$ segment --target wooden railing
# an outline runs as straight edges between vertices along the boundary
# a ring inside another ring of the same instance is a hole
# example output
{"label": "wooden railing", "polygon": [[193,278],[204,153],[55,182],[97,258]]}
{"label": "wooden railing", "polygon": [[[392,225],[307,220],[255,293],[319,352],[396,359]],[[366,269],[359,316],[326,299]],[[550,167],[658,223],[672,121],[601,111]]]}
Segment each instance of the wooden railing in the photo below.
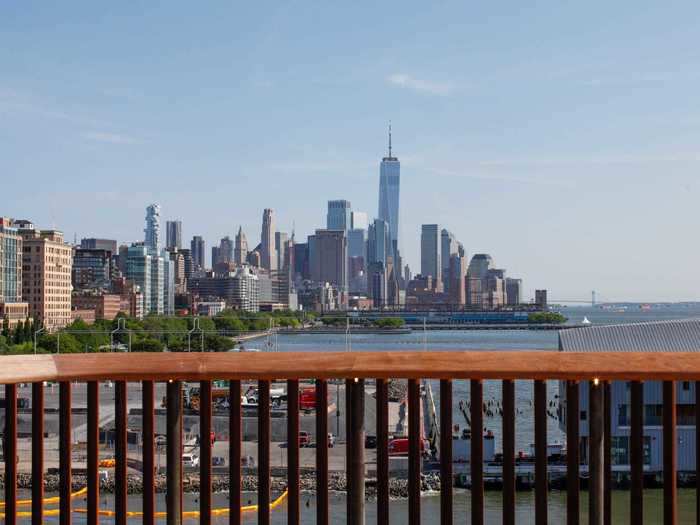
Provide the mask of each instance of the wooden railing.
{"label": "wooden railing", "polygon": [[[299,436],[299,379],[316,380],[316,432],[318,444],[328,432],[327,380],[344,379],[346,384],[348,523],[364,523],[365,497],[364,418],[365,380],[376,380],[377,450],[377,523],[389,523],[388,379],[408,379],[408,518],[411,525],[420,523],[421,426],[420,413],[420,379],[440,379],[440,428],[441,524],[452,524],[452,380],[470,379],[471,425],[482,429],[483,380],[502,380],[503,436],[503,523],[515,524],[515,379],[534,381],[535,466],[535,522],[547,524],[548,513],[546,380],[565,380],[568,407],[579,406],[580,381],[589,383],[589,523],[610,523],[610,380],[631,381],[631,420],[630,445],[631,487],[630,524],[643,522],[643,381],[663,381],[664,523],[677,523],[675,381],[700,381],[700,353],[572,353],[531,351],[399,352],[355,352],[106,354],[7,356],[0,358],[0,383],[5,383],[5,524],[14,525],[17,519],[17,463],[9,459],[17,455],[17,383],[32,383],[32,478],[41,480],[44,470],[44,381],[59,382],[59,460],[60,524],[71,524],[71,390],[74,382],[87,382],[87,520],[91,525],[99,522],[98,437],[100,381],[115,381],[116,466],[115,471],[115,520],[118,525],[127,523],[127,383],[142,381],[144,491],[143,496],[143,523],[155,523],[155,483],[154,382],[167,382],[167,523],[182,522],[182,432],[183,416],[182,381],[200,381],[200,523],[211,523],[212,443],[207,437],[212,427],[212,380],[230,380],[229,432],[230,524],[241,524],[241,404],[241,380],[258,380],[258,524],[270,523],[270,381],[287,380],[288,403],[287,436]],[[484,523],[483,440],[471,440],[471,524]],[[299,440],[288,439],[287,457],[288,473],[287,522],[294,525],[300,522]],[[567,523],[580,523],[579,446],[569,447],[567,458]],[[329,522],[328,478],[328,447],[316,446],[317,524]],[[44,522],[43,483],[32,483],[31,523]],[[567,442],[579,443],[579,409],[566,411]]]}

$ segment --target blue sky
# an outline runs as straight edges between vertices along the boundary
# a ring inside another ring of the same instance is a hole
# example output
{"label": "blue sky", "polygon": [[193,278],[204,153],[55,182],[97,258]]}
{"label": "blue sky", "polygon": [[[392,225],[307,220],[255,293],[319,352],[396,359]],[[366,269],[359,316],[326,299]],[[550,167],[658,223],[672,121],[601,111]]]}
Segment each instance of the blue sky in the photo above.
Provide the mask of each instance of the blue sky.
{"label": "blue sky", "polygon": [[379,160],[386,152],[386,123],[393,122],[395,152],[402,162],[401,241],[403,253],[414,270],[418,270],[420,224],[437,222],[454,232],[470,254],[488,251],[510,275],[523,277],[527,290],[546,286],[559,299],[588,298],[594,288],[602,299],[661,300],[700,299],[698,224],[700,149],[700,4],[696,2],[508,2],[256,3],[214,2],[113,3],[8,1],[0,7],[0,214],[33,219],[39,226],[61,228],[67,237],[102,236],[125,242],[141,239],[146,204],[160,202],[164,219],[181,218],[185,237],[204,235],[208,245],[242,225],[253,245],[258,242],[263,207],[275,208],[279,227],[303,237],[324,224],[326,200],[347,197],[356,209],[376,215]]}

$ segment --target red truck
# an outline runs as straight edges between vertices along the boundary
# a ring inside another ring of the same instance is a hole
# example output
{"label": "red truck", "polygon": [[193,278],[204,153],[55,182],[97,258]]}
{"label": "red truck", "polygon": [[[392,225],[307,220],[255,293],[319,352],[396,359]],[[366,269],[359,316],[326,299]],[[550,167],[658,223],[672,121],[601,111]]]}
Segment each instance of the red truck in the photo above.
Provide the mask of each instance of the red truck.
{"label": "red truck", "polygon": [[299,401],[300,409],[306,412],[315,410],[316,404],[316,391],[315,387],[310,387],[301,389],[299,395]]}
{"label": "red truck", "polygon": [[[388,452],[390,456],[407,456],[409,452],[409,442],[408,438],[394,438],[389,442],[388,447]],[[421,442],[421,454],[426,455],[429,449],[429,444],[428,440],[423,439]]]}

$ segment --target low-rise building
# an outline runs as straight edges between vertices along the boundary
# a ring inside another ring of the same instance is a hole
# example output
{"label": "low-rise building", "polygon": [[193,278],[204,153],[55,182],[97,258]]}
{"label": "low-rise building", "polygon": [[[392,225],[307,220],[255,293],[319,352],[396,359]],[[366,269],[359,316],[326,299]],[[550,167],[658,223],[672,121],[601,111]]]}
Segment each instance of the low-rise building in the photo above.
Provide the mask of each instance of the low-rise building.
{"label": "low-rise building", "polygon": [[72,322],[79,319],[88,324],[94,324],[96,319],[95,310],[93,309],[71,309],[71,316]]}
{"label": "low-rise building", "polygon": [[213,317],[223,311],[226,307],[225,301],[207,301],[205,302],[201,302],[197,304],[197,314],[201,316]]}
{"label": "low-rise building", "polygon": [[[600,352],[607,351],[630,352],[700,352],[700,319],[677,320],[569,329],[559,331],[559,350],[565,352]],[[679,473],[696,474],[696,398],[694,381],[677,381],[675,385],[676,392],[677,446],[677,463]],[[662,381],[644,381],[643,386],[643,428],[644,472],[657,473],[663,471]],[[631,381],[613,381],[610,386],[611,439],[611,462],[615,470],[629,471],[630,462],[631,411],[630,406]],[[581,381],[579,388],[579,407],[580,449],[582,461],[587,462],[589,431],[588,419],[589,409],[589,382]],[[568,407],[565,402],[559,414],[559,427],[565,431]],[[559,382],[559,398],[566,401],[566,382]]]}
{"label": "low-rise building", "polygon": [[85,292],[87,293],[77,293],[72,296],[72,306],[74,310],[93,310],[95,319],[113,320],[119,313],[130,314],[131,308],[123,309],[122,298],[119,294],[93,293]]}

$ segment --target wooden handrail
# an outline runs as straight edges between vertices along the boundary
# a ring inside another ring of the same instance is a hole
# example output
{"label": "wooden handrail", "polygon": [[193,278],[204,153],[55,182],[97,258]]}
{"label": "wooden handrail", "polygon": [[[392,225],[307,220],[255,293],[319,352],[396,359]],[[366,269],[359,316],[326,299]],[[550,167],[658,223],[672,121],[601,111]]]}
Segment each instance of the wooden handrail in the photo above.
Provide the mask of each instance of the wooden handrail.
{"label": "wooden handrail", "polygon": [[607,352],[573,353],[553,351],[446,351],[280,352],[252,353],[124,353],[0,356],[0,383],[14,383],[44,381],[145,380],[166,381],[170,379],[193,380],[233,379],[374,378],[502,379],[544,379],[585,380],[595,378],[606,380],[700,380],[700,353],[662,352]]}

